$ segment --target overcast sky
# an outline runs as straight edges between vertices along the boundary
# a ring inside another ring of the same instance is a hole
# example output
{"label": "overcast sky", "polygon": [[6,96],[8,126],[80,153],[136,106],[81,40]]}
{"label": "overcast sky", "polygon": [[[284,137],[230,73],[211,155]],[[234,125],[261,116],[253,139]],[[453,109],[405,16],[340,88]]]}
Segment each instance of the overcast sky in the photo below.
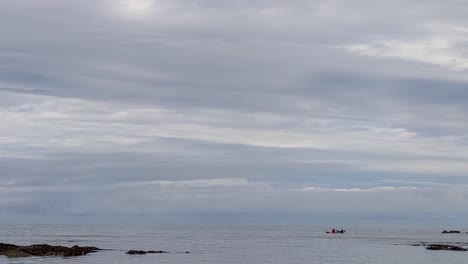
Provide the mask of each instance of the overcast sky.
{"label": "overcast sky", "polygon": [[280,1],[276,0],[99,0],[17,0],[0,2],[0,216],[141,216],[156,217],[277,216],[346,215],[380,217],[393,216],[468,217],[468,4],[458,0],[391,1],[353,0]]}

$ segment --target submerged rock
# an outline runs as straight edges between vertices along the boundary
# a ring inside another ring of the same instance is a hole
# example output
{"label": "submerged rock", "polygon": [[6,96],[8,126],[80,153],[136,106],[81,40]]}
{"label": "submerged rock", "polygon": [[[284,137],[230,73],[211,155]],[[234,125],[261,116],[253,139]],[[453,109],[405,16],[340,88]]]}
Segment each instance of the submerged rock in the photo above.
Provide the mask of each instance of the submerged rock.
{"label": "submerged rock", "polygon": [[101,249],[94,247],[84,247],[76,246],[70,247],[58,246],[54,246],[45,244],[41,244],[26,246],[19,246],[11,244],[6,244],[0,243],[0,255],[8,257],[20,257],[43,256],[59,256],[63,257],[80,256],[95,252]]}
{"label": "submerged rock", "polygon": [[126,254],[135,255],[153,254],[169,253],[171,252],[161,251],[162,250],[158,251],[151,251],[135,250],[131,250],[127,252],[126,253]]}
{"label": "submerged rock", "polygon": [[459,251],[468,251],[468,249],[458,246],[453,245],[435,244],[431,244],[426,246],[426,249],[431,250],[442,250]]}

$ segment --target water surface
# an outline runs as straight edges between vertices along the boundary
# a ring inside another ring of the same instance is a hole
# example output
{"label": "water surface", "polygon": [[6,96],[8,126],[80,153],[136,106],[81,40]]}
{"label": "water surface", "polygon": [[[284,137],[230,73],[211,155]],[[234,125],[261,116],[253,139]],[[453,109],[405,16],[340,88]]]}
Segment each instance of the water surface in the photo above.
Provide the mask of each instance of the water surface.
{"label": "water surface", "polygon": [[[0,257],[0,263],[11,264],[112,264],[195,263],[211,264],[258,263],[284,264],[291,263],[354,263],[358,264],[371,263],[410,263],[415,264],[466,263],[468,252],[428,251],[423,248],[397,244],[408,244],[421,241],[432,242],[461,242],[468,243],[468,234],[440,234],[441,230],[432,228],[377,226],[352,226],[345,235],[338,234],[332,235],[323,233],[327,227],[316,225],[218,225],[210,224],[208,225],[38,225],[0,225],[1,242],[25,245],[37,243],[71,246],[75,245],[100,247],[113,250],[94,253],[86,256],[69,258],[44,258],[40,257],[11,259]],[[170,254],[154,254],[138,256],[124,254],[129,249],[156,250],[170,251]]]}

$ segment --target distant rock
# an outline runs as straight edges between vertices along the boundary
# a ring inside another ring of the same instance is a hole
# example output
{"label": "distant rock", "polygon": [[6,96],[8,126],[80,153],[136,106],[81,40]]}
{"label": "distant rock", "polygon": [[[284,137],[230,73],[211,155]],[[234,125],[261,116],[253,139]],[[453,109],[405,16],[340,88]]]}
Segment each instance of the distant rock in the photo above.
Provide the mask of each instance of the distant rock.
{"label": "distant rock", "polygon": [[441,232],[444,234],[460,234],[461,232],[462,231],[455,230],[451,230],[449,231],[445,230]]}
{"label": "distant rock", "polygon": [[453,245],[437,244],[429,244],[431,245],[427,245],[426,248],[428,250],[441,250],[458,251],[468,251],[468,249],[458,246]]}
{"label": "distant rock", "polygon": [[125,253],[131,255],[136,255],[153,254],[169,253],[171,252],[161,251],[162,250],[158,251],[151,251],[135,250],[131,250]]}
{"label": "distant rock", "polygon": [[80,256],[95,252],[101,249],[94,247],[85,247],[75,246],[71,247],[57,246],[53,246],[45,244],[32,245],[28,246],[16,246],[18,245],[0,243],[0,255],[8,257],[20,257],[43,256],[58,256],[65,257]]}

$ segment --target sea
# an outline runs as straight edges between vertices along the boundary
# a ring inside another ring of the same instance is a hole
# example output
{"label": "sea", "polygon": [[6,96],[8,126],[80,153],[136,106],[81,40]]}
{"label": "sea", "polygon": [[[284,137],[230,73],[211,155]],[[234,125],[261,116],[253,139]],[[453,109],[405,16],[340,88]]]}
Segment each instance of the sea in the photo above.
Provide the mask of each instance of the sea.
{"label": "sea", "polygon": [[[362,264],[369,263],[384,264],[409,263],[414,264],[467,263],[468,252],[442,251],[430,251],[421,246],[413,246],[409,244],[422,242],[435,243],[468,243],[468,234],[441,234],[442,229],[434,227],[380,225],[372,225],[336,226],[347,230],[346,234],[325,234],[326,229],[331,228],[325,225],[307,224],[203,224],[176,224],[114,225],[110,224],[64,225],[28,225],[24,224],[12,225],[0,225],[0,242],[22,245],[38,244],[95,246],[106,250],[84,256],[67,258],[55,257],[7,258],[0,255],[0,263],[5,264],[176,264],[188,263],[199,264],[279,264],[298,263]],[[162,250],[170,252],[166,254],[126,255],[126,251],[133,250]]]}

